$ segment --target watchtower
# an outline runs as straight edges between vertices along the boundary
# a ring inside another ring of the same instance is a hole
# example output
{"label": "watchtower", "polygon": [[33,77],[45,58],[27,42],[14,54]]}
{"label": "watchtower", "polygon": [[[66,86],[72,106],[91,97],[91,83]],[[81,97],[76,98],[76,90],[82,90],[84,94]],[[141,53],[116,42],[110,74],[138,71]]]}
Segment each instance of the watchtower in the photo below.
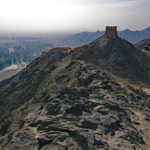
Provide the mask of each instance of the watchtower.
{"label": "watchtower", "polygon": [[144,46],[144,50],[149,51],[150,51],[150,50],[149,46]]}
{"label": "watchtower", "polygon": [[46,57],[47,53],[46,52],[42,52],[41,55],[42,58]]}
{"label": "watchtower", "polygon": [[118,37],[117,30],[117,26],[106,26],[106,30],[104,36],[106,38],[114,38]]}

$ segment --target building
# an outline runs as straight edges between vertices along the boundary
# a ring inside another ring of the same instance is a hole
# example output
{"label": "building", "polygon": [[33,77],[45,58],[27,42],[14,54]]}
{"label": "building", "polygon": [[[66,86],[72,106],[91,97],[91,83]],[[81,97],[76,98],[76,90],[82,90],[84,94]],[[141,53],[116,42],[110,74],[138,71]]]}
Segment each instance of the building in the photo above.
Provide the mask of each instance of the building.
{"label": "building", "polygon": [[106,38],[114,38],[118,37],[117,30],[117,26],[106,26],[106,30],[104,36]]}
{"label": "building", "polygon": [[144,50],[149,51],[150,51],[150,47],[148,46],[144,46]]}

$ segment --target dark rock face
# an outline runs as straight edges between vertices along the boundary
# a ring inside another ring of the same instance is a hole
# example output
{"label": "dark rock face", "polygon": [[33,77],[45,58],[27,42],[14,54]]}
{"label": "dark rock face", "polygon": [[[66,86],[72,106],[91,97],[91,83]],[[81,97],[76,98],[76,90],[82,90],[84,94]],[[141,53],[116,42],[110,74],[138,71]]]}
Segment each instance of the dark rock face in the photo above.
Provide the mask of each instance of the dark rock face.
{"label": "dark rock face", "polygon": [[143,50],[145,46],[147,46],[149,50],[150,44],[150,39],[145,39],[141,41],[140,41],[134,45],[136,46],[136,47],[142,50]]}
{"label": "dark rock face", "polygon": [[[149,145],[150,121],[149,123],[150,100],[147,94],[128,85],[125,85],[121,82],[119,82],[104,71],[102,71],[95,57],[108,57],[94,50],[91,60],[86,60],[88,55],[92,52],[90,48],[85,46],[86,50],[79,49],[76,51],[67,52],[59,50],[52,50],[45,56],[34,61],[24,70],[17,75],[7,80],[0,83],[0,113],[1,117],[0,128],[0,149],[3,150],[56,150],[96,150],[100,149],[109,150],[113,150],[117,149],[121,150],[130,149],[128,150],[143,149],[148,149]],[[95,43],[101,46],[107,44],[107,40],[106,43]]]}

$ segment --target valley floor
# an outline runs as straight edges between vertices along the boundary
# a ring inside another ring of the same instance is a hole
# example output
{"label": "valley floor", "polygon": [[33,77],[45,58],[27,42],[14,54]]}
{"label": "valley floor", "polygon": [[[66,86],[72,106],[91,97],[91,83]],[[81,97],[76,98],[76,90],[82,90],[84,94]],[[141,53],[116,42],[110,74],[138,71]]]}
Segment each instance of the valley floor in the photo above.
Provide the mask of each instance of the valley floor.
{"label": "valley floor", "polygon": [[26,67],[27,63],[23,62],[25,63],[20,64],[19,66],[17,65],[12,65],[6,68],[1,71],[0,72],[0,81],[7,79],[13,76],[23,69],[24,68]]}

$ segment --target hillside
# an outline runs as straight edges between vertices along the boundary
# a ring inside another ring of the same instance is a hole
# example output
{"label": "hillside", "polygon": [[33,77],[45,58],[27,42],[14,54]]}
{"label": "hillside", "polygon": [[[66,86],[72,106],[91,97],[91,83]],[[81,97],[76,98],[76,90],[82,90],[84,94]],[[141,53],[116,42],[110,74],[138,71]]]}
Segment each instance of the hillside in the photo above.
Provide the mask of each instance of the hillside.
{"label": "hillside", "polygon": [[76,49],[75,48],[74,57],[81,59],[97,65],[105,70],[106,70],[118,76],[131,79],[134,80],[139,80],[144,82],[150,85],[150,76],[149,72],[150,70],[150,56],[145,54],[140,50],[136,48],[132,44],[125,40],[120,38],[115,38],[107,39],[102,36],[88,45],[83,46]]}
{"label": "hillside", "polygon": [[[148,82],[148,71],[142,66],[145,61],[146,66],[149,55],[145,60],[145,55],[139,55],[143,53],[128,42],[120,38],[106,38],[102,36],[90,44],[70,50],[63,48],[56,48],[49,51],[44,55],[36,59],[14,77],[0,82],[0,150],[47,150],[84,150],[101,149],[138,150],[143,149],[148,150],[150,141],[149,137],[150,131],[150,122],[149,117],[150,107],[150,96],[144,92],[142,88],[136,87],[128,83],[126,85],[111,76],[112,73],[121,77],[133,78],[141,82]],[[110,74],[107,73],[109,70]]]}
{"label": "hillside", "polygon": [[134,45],[136,46],[136,47],[141,49],[145,48],[143,47],[146,46],[150,45],[150,39],[145,39],[141,41],[140,41]]}

